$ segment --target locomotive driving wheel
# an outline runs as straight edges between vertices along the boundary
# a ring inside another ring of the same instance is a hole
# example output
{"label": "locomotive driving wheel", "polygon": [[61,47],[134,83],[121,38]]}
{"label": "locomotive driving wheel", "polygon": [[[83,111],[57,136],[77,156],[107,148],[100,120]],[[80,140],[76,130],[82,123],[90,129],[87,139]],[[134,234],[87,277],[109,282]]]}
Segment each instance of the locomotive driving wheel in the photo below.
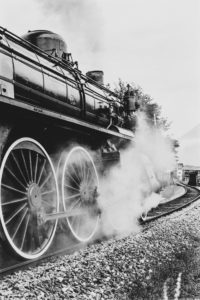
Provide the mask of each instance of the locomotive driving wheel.
{"label": "locomotive driving wheel", "polygon": [[22,138],[15,141],[7,150],[1,164],[0,173],[0,220],[4,236],[11,248],[16,254],[25,259],[34,259],[40,257],[49,247],[53,239],[57,224],[57,220],[41,222],[40,215],[57,212],[59,208],[58,189],[56,177],[53,165],[50,158],[44,148],[36,141],[30,138]]}
{"label": "locomotive driving wheel", "polygon": [[[99,221],[99,209],[97,203],[97,192],[99,185],[98,175],[92,158],[90,155],[83,147],[77,146],[72,149],[68,154],[65,160],[63,169],[62,174],[62,199],[63,203],[64,211],[72,212],[72,216],[68,217],[67,218],[68,225],[73,235],[78,241],[82,242],[86,242],[90,240],[95,233],[97,229]],[[76,215],[73,215],[73,211],[80,211],[80,213]]]}

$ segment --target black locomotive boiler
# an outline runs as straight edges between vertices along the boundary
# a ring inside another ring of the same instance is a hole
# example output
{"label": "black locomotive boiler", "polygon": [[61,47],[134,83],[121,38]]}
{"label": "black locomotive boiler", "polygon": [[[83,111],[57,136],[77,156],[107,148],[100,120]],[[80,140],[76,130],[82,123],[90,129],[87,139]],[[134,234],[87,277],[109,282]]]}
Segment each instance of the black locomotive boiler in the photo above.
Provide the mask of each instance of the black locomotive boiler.
{"label": "black locomotive boiler", "polygon": [[[30,31],[21,38],[0,26],[0,184],[0,234],[1,238],[15,254],[25,259],[32,259],[40,257],[49,247],[54,237],[59,218],[65,218],[72,233],[78,241],[88,241],[94,234],[97,228],[99,220],[97,201],[100,165],[107,165],[119,156],[119,148],[134,138],[131,128],[132,118],[135,109],[134,94],[128,90],[123,101],[114,93],[103,86],[103,71],[91,71],[84,75],[78,68],[77,63],[73,61],[62,38],[58,35],[49,31],[42,30]],[[88,148],[96,155],[92,157]]]}

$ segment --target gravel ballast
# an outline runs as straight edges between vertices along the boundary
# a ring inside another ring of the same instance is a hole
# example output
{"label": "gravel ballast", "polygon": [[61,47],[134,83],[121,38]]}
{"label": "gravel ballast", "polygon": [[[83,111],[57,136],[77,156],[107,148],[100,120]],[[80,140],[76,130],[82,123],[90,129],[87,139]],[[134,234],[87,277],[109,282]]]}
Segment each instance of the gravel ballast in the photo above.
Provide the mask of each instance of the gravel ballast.
{"label": "gravel ballast", "polygon": [[[93,245],[71,255],[52,259],[36,267],[31,267],[26,270],[17,272],[12,275],[8,275],[2,278],[0,285],[0,299],[97,299],[95,300],[112,299],[120,300],[127,299],[168,299],[172,299],[179,288],[180,298],[185,299],[191,299],[189,288],[182,288],[184,280],[184,273],[188,266],[185,261],[188,257],[193,255],[194,251],[200,245],[200,235],[199,231],[200,225],[200,200],[188,208],[174,214],[153,222],[142,227],[140,232],[118,240],[113,239]],[[200,289],[194,292],[198,295],[200,300]]]}

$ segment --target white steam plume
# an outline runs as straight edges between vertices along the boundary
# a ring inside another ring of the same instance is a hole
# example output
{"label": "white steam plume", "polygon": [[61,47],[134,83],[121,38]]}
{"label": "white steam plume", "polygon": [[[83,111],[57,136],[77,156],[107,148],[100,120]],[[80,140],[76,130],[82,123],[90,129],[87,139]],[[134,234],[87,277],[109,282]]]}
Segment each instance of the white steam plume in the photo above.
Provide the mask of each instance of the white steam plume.
{"label": "white steam plume", "polygon": [[97,3],[92,0],[42,0],[38,1],[41,6],[47,16],[51,16],[55,17],[55,22],[59,15],[59,24],[62,25],[66,42],[70,41],[76,48],[82,51],[93,52],[97,52],[101,49],[102,45],[102,33],[103,23],[100,11],[98,7]]}
{"label": "white steam plume", "polygon": [[[175,159],[169,139],[165,138],[158,129],[150,127],[145,120],[144,116],[141,113],[138,117],[138,123],[135,135],[134,142],[125,150],[121,151],[121,161],[120,166],[116,166],[110,169],[106,176],[100,179],[100,187],[98,201],[99,206],[102,212],[101,221],[101,227],[103,235],[108,235],[116,234],[120,237],[139,230],[138,219],[143,212],[149,211],[152,207],[156,207],[162,198],[157,192],[161,186],[168,184],[167,171],[174,170],[175,163]],[[81,157],[79,152],[73,152],[73,156],[69,160],[70,165],[66,167],[67,172],[71,170],[75,172],[74,177],[76,181],[80,175],[85,161],[87,161],[87,157]],[[88,236],[88,232],[95,226],[95,216],[89,212],[86,218],[85,211],[88,208],[83,206],[83,216],[78,223],[81,224],[79,234],[83,236]],[[66,203],[67,210],[76,203],[76,199],[71,199],[71,195],[77,194],[82,185],[80,182],[80,187],[74,186],[75,182],[71,181],[66,183],[73,188],[68,190],[69,203]],[[73,144],[67,149],[65,149],[63,158],[66,159],[72,149],[77,145]],[[86,148],[95,162],[96,156],[94,152]],[[76,164],[69,168],[72,163]],[[67,221],[64,219],[64,223]]]}
{"label": "white steam plume", "polygon": [[126,150],[121,153],[121,165],[113,168],[112,168],[107,177],[101,180],[100,191],[99,204],[103,212],[102,215],[102,219],[104,234],[113,234],[113,232],[124,235],[138,230],[138,219],[144,211],[148,211],[153,207],[157,206],[161,199],[160,195],[155,193],[162,185],[167,183],[166,172],[174,169],[175,161],[169,140],[162,136],[161,132],[158,129],[150,127],[145,120],[142,114],[138,118],[138,124],[135,136],[134,143]]}

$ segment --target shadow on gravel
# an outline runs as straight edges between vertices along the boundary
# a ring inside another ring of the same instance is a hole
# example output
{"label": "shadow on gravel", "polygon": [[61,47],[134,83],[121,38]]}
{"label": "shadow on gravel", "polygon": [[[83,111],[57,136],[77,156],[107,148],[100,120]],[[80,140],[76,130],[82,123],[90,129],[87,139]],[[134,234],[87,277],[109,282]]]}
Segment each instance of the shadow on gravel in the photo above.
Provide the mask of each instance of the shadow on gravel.
{"label": "shadow on gravel", "polygon": [[177,253],[174,260],[168,263],[161,267],[157,266],[152,274],[151,280],[148,283],[144,282],[137,282],[137,286],[132,289],[132,290],[126,299],[129,300],[138,300],[142,299],[149,300],[158,300],[165,299],[163,300],[174,299],[184,300],[187,299],[200,299],[200,238],[191,235],[191,239],[193,239],[193,248],[183,253]]}

